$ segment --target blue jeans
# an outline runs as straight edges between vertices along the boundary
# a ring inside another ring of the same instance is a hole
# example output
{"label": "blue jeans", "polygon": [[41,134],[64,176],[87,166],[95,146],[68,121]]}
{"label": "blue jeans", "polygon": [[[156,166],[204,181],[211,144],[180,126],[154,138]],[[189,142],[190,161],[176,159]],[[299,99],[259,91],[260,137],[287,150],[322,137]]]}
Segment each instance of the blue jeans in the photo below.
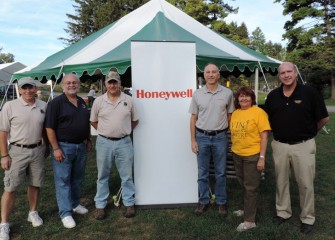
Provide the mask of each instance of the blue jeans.
{"label": "blue jeans", "polygon": [[216,204],[222,205],[227,203],[226,182],[226,165],[227,143],[227,136],[226,131],[220,133],[214,136],[209,136],[204,134],[197,131],[196,134],[196,139],[198,146],[197,163],[198,161],[198,183],[199,199],[199,203],[204,205],[210,203],[209,190],[209,170],[210,160],[213,159],[215,170],[215,194]]}
{"label": "blue jeans", "polygon": [[98,169],[97,190],[96,195],[94,199],[96,208],[106,208],[108,198],[110,193],[109,186],[109,179],[113,161],[114,161],[119,173],[121,179],[122,195],[123,202],[124,206],[131,206],[135,204],[134,193],[135,195],[135,189],[133,179],[133,159],[134,155],[133,150],[133,146],[131,140],[129,136],[117,141],[113,141],[100,136],[97,137],[96,146],[97,168]]}
{"label": "blue jeans", "polygon": [[53,150],[51,147],[51,156],[53,164],[54,178],[56,191],[56,195],[60,218],[62,219],[67,216],[71,216],[72,214],[73,208],[77,207],[80,203],[80,189],[84,178],[87,156],[86,143],[75,144],[59,142],[59,146],[62,151],[64,155],[63,162],[59,163],[54,159]]}

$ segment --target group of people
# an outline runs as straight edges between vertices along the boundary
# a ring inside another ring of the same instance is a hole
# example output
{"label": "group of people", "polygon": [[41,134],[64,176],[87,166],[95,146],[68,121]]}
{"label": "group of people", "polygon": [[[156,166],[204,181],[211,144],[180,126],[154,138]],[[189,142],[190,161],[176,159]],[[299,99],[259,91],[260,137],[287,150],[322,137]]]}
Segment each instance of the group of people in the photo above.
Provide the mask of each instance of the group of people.
{"label": "group of people", "polygon": [[[105,79],[106,93],[96,98],[90,112],[82,98],[77,95],[80,85],[79,78],[73,74],[65,75],[61,83],[63,94],[55,98],[48,104],[34,97],[37,91],[35,82],[32,78],[26,77],[19,80],[18,85],[21,97],[5,104],[0,114],[0,137],[1,167],[5,170],[4,187],[1,203],[0,239],[9,239],[9,217],[14,205],[16,190],[27,178],[29,182],[28,191],[29,212],[27,220],[36,228],[44,223],[37,210],[39,191],[45,176],[45,156],[51,155],[59,215],[65,229],[77,226],[72,213],[86,214],[88,209],[80,203],[80,190],[84,177],[87,154],[92,148],[90,125],[98,131],[96,143],[96,157],[98,173],[94,215],[97,220],[105,219],[109,193],[109,179],[113,161],[117,167],[121,180],[123,203],[125,207],[124,217],[135,217],[135,189],[133,179],[133,148],[130,134],[138,123],[138,115],[131,97],[121,92],[121,81],[118,73],[110,70]],[[233,211],[234,215],[243,216],[245,220],[237,227],[237,231],[243,231],[256,227],[257,200],[261,175],[265,168],[265,157],[269,131],[273,132],[272,150],[275,166],[276,188],[276,215],[273,222],[279,226],[292,216],[289,189],[290,164],[292,166],[299,186],[301,212],[300,216],[302,232],[307,234],[312,231],[315,220],[313,180],[315,173],[315,135],[328,122],[328,114],[323,99],[314,89],[297,83],[297,72],[294,63],[283,62],[278,69],[281,86],[269,93],[263,109],[257,106],[254,92],[248,87],[241,87],[235,94],[229,89],[219,84],[220,74],[219,69],[213,62],[206,65],[204,73],[206,85],[194,92],[189,110],[190,114],[191,149],[197,155],[199,200],[194,214],[201,215],[208,209],[210,202],[209,166],[211,159],[214,163],[215,175],[215,200],[218,207],[218,213],[223,217],[227,216],[226,166],[227,144],[227,130],[231,132],[233,158],[237,179],[243,189],[244,209]]]}
{"label": "group of people", "polygon": [[243,208],[232,213],[245,219],[237,228],[236,231],[245,231],[256,227],[257,200],[261,175],[265,168],[265,157],[269,131],[274,135],[271,144],[275,169],[276,187],[276,215],[273,219],[274,224],[279,225],[288,220],[292,215],[289,187],[290,166],[292,166],[299,190],[301,214],[300,212],[301,233],[308,234],[313,230],[315,220],[314,197],[315,158],[316,148],[314,138],[319,130],[328,122],[329,116],[321,95],[314,88],[304,85],[298,84],[298,73],[295,65],[290,62],[283,62],[278,69],[278,77],[282,85],[269,93],[263,108],[256,106],[256,95],[249,87],[241,87],[235,93],[219,84],[220,75],[219,68],[211,62],[205,67],[204,76],[206,85],[196,91],[193,95],[189,111],[191,115],[190,121],[191,143],[192,151],[197,154],[198,170],[198,181],[199,201],[195,213],[199,215],[203,214],[210,205],[210,193],[209,170],[210,160],[214,162],[215,178],[215,201],[218,206],[218,213],[222,216],[227,216],[226,170],[227,130],[231,132],[233,159],[237,179],[243,190]]}
{"label": "group of people", "polygon": [[84,177],[88,151],[92,149],[90,130],[91,125],[98,130],[99,134],[96,142],[98,175],[97,180],[97,192],[95,198],[95,218],[101,220],[105,218],[107,201],[109,196],[109,177],[113,161],[119,172],[121,179],[123,203],[125,207],[124,216],[128,218],[135,216],[135,202],[134,197],[135,191],[132,172],[133,160],[133,149],[130,135],[133,128],[137,125],[138,117],[131,97],[121,92],[121,81],[118,73],[112,71],[106,76],[105,83],[107,92],[97,98],[90,113],[83,99],[77,95],[80,87],[80,80],[75,74],[66,74],[61,83],[63,93],[52,100],[49,104],[36,98],[37,89],[35,81],[29,77],[19,79],[18,86],[21,97],[15,100],[7,102],[0,113],[0,139],[1,167],[5,170],[4,185],[4,190],[1,201],[1,211],[0,240],[9,240],[9,218],[15,202],[15,192],[24,181],[28,179],[28,189],[27,193],[29,205],[28,221],[36,228],[44,223],[37,210],[39,191],[44,181],[45,173],[45,158],[50,155],[52,163],[57,203],[61,220],[65,228],[72,228],[77,226],[72,213],[83,214],[88,213],[88,209],[80,203],[80,191]]}

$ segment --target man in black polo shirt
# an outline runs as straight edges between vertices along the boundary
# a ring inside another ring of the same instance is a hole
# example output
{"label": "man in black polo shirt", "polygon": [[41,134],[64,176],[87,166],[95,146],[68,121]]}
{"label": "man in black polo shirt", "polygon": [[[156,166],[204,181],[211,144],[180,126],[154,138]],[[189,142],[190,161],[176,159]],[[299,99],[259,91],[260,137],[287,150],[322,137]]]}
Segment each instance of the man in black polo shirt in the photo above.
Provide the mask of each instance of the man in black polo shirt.
{"label": "man in black polo shirt", "polygon": [[54,99],[48,105],[46,115],[46,129],[49,140],[52,147],[51,154],[53,165],[56,194],[60,217],[65,228],[74,228],[76,224],[72,216],[73,211],[79,214],[84,214],[88,212],[86,208],[80,204],[80,189],[84,177],[87,155],[87,150],[92,150],[92,145],[90,139],[90,131],[89,118],[90,114],[83,99],[77,96],[78,91],[80,86],[80,82],[77,76],[73,74],[64,75],[61,85],[64,93]]}
{"label": "man in black polo shirt", "polygon": [[301,232],[307,234],[311,232],[315,221],[314,198],[315,157],[316,147],[314,138],[319,130],[329,121],[328,113],[323,100],[316,90],[308,86],[297,84],[297,78],[298,74],[295,65],[289,62],[283,62],[278,69],[278,75],[281,82],[281,86],[269,93],[264,106],[266,112],[268,113],[274,139],[271,143],[275,168],[276,182],[276,207],[277,215],[272,221],[279,226],[292,216],[289,187],[289,181],[290,165],[292,166],[299,190],[301,214],[300,213],[301,227]]}

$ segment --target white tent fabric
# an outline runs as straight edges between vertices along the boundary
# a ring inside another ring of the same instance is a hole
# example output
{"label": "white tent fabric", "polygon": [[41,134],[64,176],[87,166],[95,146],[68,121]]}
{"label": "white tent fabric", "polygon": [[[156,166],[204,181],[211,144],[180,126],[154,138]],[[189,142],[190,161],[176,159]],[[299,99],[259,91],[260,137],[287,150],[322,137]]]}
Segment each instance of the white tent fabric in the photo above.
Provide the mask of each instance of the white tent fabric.
{"label": "white tent fabric", "polygon": [[92,75],[98,73],[106,74],[112,68],[117,69],[119,73],[123,74],[131,66],[130,45],[131,41],[188,41],[196,43],[196,49],[197,65],[198,69],[202,71],[206,63],[213,62],[217,64],[221,70],[226,70],[233,71],[236,67],[241,71],[247,70],[252,71],[258,67],[258,63],[261,63],[263,68],[274,70],[278,65],[278,63],[263,55],[222,36],[211,30],[166,1],[162,0],[152,0],[115,22],[74,44],[48,57],[40,63],[18,72],[14,75],[16,79],[25,76],[30,76],[39,79],[44,78],[49,79],[53,76],[55,78],[62,73],[66,73],[75,72],[79,75],[87,74]]}
{"label": "white tent fabric", "polygon": [[11,63],[6,63],[0,64],[0,86],[9,84],[13,74],[14,73],[20,70],[25,68],[26,66],[19,62],[13,62]]}

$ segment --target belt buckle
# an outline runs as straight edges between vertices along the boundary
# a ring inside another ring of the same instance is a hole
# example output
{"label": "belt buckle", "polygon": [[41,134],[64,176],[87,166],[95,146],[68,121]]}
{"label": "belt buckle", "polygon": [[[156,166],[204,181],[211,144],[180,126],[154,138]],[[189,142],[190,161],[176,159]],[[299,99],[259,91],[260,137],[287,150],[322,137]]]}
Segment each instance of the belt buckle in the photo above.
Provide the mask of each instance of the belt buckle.
{"label": "belt buckle", "polygon": [[206,131],[206,134],[209,136],[213,136],[217,135],[217,131]]}

